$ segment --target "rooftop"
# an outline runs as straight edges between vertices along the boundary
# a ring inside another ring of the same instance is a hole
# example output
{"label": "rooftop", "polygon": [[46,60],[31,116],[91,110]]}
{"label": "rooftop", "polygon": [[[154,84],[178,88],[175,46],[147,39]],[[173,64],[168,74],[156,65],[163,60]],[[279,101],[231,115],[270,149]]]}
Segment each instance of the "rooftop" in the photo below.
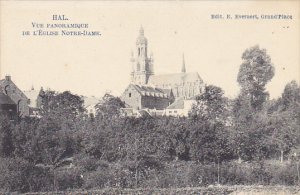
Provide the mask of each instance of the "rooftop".
{"label": "rooftop", "polygon": [[181,72],[183,73],[166,74],[160,75],[156,75],[150,76],[149,81],[150,84],[153,84],[157,86],[164,86],[164,85],[168,86],[180,85],[183,83],[188,83],[203,82],[201,78],[197,72],[193,72],[187,73]]}
{"label": "rooftop", "polygon": [[13,105],[16,103],[7,95],[5,95],[1,90],[0,92],[0,104],[8,104]]}
{"label": "rooftop", "polygon": [[168,109],[184,109],[184,98],[182,97],[178,98],[171,104],[171,105],[166,108]]}
{"label": "rooftop", "polygon": [[162,97],[167,98],[171,96],[171,89],[165,89],[157,88],[149,86],[141,85],[129,84],[133,87],[143,96],[149,96],[158,97]]}

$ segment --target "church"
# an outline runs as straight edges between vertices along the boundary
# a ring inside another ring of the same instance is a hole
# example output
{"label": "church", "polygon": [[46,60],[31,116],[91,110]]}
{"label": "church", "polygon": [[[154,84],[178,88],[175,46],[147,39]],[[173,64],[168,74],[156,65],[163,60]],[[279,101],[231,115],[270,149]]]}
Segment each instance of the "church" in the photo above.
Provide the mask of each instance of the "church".
{"label": "church", "polygon": [[156,109],[161,110],[166,108],[179,98],[184,99],[190,98],[200,94],[204,87],[203,81],[197,72],[187,72],[186,70],[184,56],[183,57],[181,72],[171,74],[155,75],[154,72],[153,55],[148,56],[148,41],[144,34],[144,30],[141,26],[136,42],[135,56],[132,52],[131,57],[132,70],[130,76],[132,81],[122,94],[121,99],[125,102],[128,107],[136,109]]}

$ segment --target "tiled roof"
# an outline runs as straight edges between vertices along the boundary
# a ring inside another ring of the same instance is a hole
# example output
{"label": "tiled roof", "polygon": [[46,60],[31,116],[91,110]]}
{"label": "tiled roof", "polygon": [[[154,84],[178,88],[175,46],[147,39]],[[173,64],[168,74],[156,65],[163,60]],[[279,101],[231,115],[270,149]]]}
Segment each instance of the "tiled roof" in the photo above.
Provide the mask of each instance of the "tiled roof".
{"label": "tiled roof", "polygon": [[167,94],[168,94],[168,97],[171,97],[172,93],[172,89],[159,89],[162,91]]}
{"label": "tiled roof", "polygon": [[18,94],[19,92],[19,96],[20,96],[25,99],[25,98],[28,99],[26,95],[25,95],[23,91],[20,90],[12,80],[3,79],[1,80],[0,81],[0,90],[2,87],[2,90],[5,86],[3,85],[7,84],[11,85],[15,87],[16,87],[17,91],[19,91]]}
{"label": "tiled roof", "polygon": [[168,105],[167,109],[184,109],[184,98],[182,97],[178,98],[177,98],[174,103],[172,103],[169,107]]}
{"label": "tiled roof", "polygon": [[146,96],[159,97],[167,98],[170,97],[171,93],[170,89],[166,90],[166,89],[155,88],[150,86],[140,85],[131,84],[142,96]]}
{"label": "tiled roof", "polygon": [[199,82],[203,82],[201,78],[197,72],[192,72],[188,73],[177,73],[173,74],[157,75],[150,76],[149,81],[150,84],[153,84],[157,86],[162,86],[166,85],[167,86],[182,85],[182,83],[193,83],[198,81]]}
{"label": "tiled roof", "polygon": [[2,92],[0,90],[0,104],[8,104],[12,105],[15,104],[13,100],[7,95],[6,95]]}

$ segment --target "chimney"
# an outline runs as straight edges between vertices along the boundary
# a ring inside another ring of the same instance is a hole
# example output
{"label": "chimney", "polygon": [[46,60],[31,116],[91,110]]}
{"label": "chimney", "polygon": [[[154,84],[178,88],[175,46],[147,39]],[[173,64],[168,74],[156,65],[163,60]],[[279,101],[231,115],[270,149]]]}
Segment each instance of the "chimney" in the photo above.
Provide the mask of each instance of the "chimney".
{"label": "chimney", "polygon": [[11,76],[10,75],[6,75],[5,78],[6,81],[11,81]]}

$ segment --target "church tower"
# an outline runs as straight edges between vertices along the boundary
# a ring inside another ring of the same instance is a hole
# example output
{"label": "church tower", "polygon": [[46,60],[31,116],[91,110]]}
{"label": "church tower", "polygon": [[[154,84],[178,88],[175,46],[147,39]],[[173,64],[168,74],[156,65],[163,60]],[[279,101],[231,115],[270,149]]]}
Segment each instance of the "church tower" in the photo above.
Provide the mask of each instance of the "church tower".
{"label": "church tower", "polygon": [[139,35],[136,41],[136,57],[132,52],[131,57],[132,68],[131,77],[131,82],[135,84],[143,85],[148,84],[149,77],[154,74],[153,71],[153,59],[152,54],[149,58],[148,55],[148,43],[146,38],[144,35],[144,31],[143,27],[141,27],[139,33]]}

